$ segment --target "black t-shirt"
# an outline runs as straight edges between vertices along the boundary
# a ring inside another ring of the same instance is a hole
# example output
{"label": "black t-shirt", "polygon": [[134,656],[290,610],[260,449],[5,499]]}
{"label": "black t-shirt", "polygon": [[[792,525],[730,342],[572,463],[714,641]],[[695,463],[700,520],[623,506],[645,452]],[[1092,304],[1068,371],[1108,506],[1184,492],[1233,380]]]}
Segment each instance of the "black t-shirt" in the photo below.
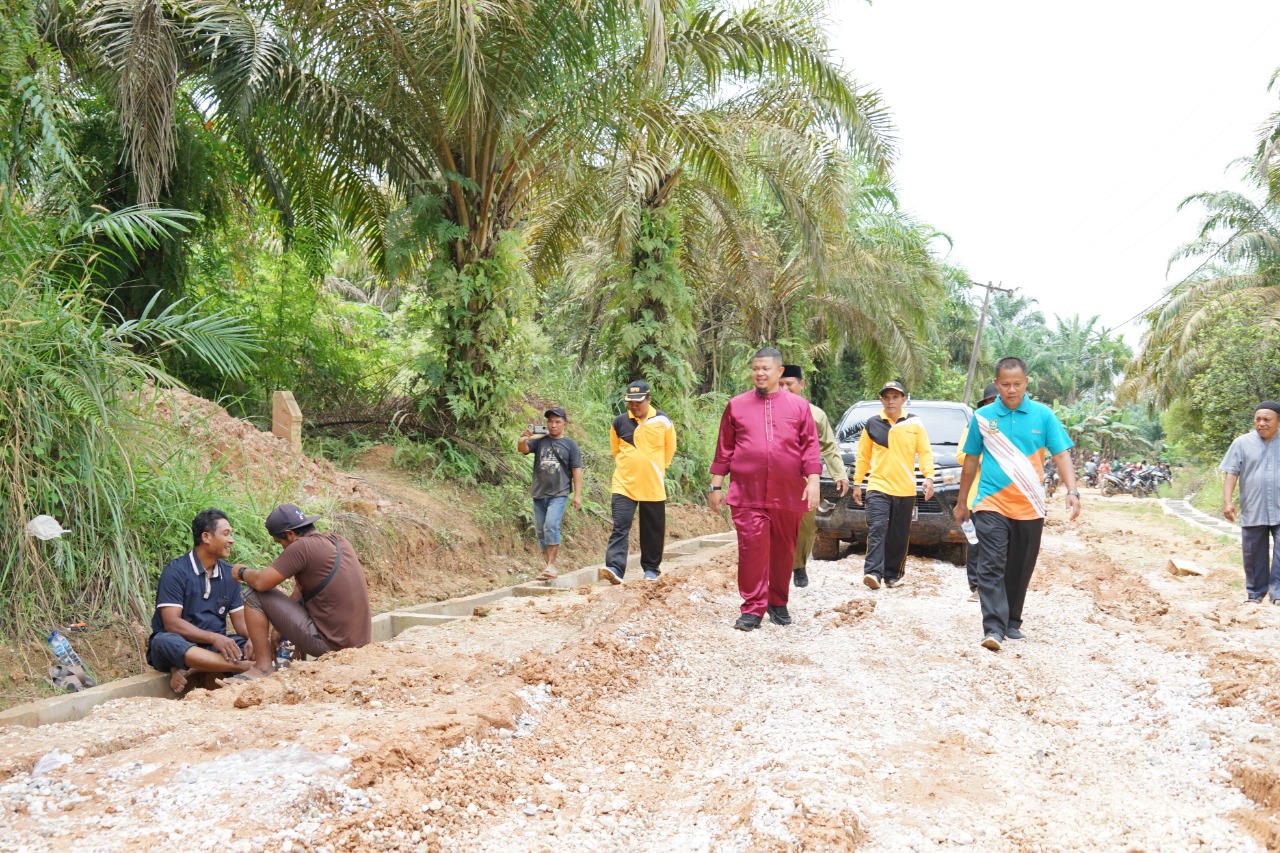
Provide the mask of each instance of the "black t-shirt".
{"label": "black t-shirt", "polygon": [[526,444],[533,457],[533,477],[531,493],[532,498],[550,498],[570,495],[572,489],[571,469],[583,467],[580,449],[574,441],[565,437],[553,438],[547,436],[532,440],[527,440]]}

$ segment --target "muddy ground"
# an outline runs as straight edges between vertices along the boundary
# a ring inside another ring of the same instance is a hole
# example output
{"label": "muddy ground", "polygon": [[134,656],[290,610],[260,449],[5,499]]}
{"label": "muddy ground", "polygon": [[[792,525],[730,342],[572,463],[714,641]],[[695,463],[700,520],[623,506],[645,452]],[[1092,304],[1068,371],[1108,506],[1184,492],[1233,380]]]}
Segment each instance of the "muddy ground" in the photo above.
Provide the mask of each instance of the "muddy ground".
{"label": "muddy ground", "polygon": [[[995,654],[982,649],[977,605],[969,602],[962,568],[912,557],[906,585],[873,593],[860,584],[861,556],[811,566],[812,585],[792,595],[793,626],[745,634],[730,629],[737,609],[733,547],[701,552],[659,580],[502,602],[483,618],[406,632],[390,643],[332,655],[255,684],[194,694],[181,701],[139,700],[109,703],[78,723],[0,732],[0,850],[907,850],[1246,850],[1278,848],[1280,693],[1272,676],[1280,653],[1280,607],[1244,605],[1236,547],[1163,515],[1156,504],[1086,495],[1085,516],[1073,525],[1052,517],[1026,613],[1026,638]],[[1169,556],[1193,558],[1208,572],[1204,577],[1174,577],[1165,570]]]}

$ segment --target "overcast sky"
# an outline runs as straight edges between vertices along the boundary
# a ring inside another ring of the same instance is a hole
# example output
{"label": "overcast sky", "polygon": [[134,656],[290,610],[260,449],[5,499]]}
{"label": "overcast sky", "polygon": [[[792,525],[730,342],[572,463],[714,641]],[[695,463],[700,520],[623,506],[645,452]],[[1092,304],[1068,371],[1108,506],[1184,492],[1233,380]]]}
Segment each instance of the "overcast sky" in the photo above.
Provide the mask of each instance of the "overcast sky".
{"label": "overcast sky", "polygon": [[[834,43],[858,82],[880,90],[894,115],[900,141],[896,180],[904,207],[953,238],[952,257],[977,281],[1002,283],[1036,298],[1047,315],[1100,314],[1103,326],[1117,326],[1153,302],[1196,263],[1178,265],[1165,277],[1169,255],[1195,235],[1199,210],[1175,211],[1179,201],[1196,191],[1241,187],[1230,162],[1255,150],[1258,128],[1280,102],[1266,87],[1280,60],[1280,4],[1274,0],[1146,0],[1080,0],[1070,5],[996,0],[832,0]],[[1136,345],[1139,327],[1125,326],[1126,340]]]}

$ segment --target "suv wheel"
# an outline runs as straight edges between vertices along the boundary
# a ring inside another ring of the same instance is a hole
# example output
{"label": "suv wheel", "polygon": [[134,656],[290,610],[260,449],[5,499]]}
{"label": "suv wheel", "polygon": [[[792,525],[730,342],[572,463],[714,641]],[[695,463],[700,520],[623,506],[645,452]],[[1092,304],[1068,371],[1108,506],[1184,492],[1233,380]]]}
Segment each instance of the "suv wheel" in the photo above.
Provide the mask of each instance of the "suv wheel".
{"label": "suv wheel", "polygon": [[820,534],[815,539],[813,550],[813,558],[818,560],[829,561],[833,561],[839,559],[839,555],[841,540],[837,538],[828,537]]}

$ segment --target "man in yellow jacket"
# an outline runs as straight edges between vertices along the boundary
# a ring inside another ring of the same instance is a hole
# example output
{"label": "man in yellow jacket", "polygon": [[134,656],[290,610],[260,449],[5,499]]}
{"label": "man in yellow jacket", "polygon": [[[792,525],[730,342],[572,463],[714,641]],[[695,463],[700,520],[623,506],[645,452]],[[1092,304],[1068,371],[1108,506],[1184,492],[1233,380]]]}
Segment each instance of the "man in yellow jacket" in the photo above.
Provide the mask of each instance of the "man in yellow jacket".
{"label": "man in yellow jacket", "polygon": [[905,387],[899,381],[889,381],[881,389],[882,412],[868,419],[859,441],[853,484],[853,502],[863,505],[862,482],[870,472],[866,500],[868,539],[863,582],[871,589],[879,589],[882,584],[891,588],[901,583],[916,495],[915,469],[917,457],[923,478],[923,498],[930,500],[934,492],[932,451],[925,428],[919,418],[902,410],[907,399]]}
{"label": "man in yellow jacket", "polygon": [[629,383],[624,396],[628,410],[612,422],[610,440],[615,467],[611,491],[613,527],[600,577],[615,584],[621,583],[627,566],[630,530],[637,511],[640,516],[639,532],[642,568],[646,579],[658,579],[665,538],[665,472],[675,454],[676,438],[674,425],[668,416],[651,405],[651,389],[647,383],[638,380]]}

